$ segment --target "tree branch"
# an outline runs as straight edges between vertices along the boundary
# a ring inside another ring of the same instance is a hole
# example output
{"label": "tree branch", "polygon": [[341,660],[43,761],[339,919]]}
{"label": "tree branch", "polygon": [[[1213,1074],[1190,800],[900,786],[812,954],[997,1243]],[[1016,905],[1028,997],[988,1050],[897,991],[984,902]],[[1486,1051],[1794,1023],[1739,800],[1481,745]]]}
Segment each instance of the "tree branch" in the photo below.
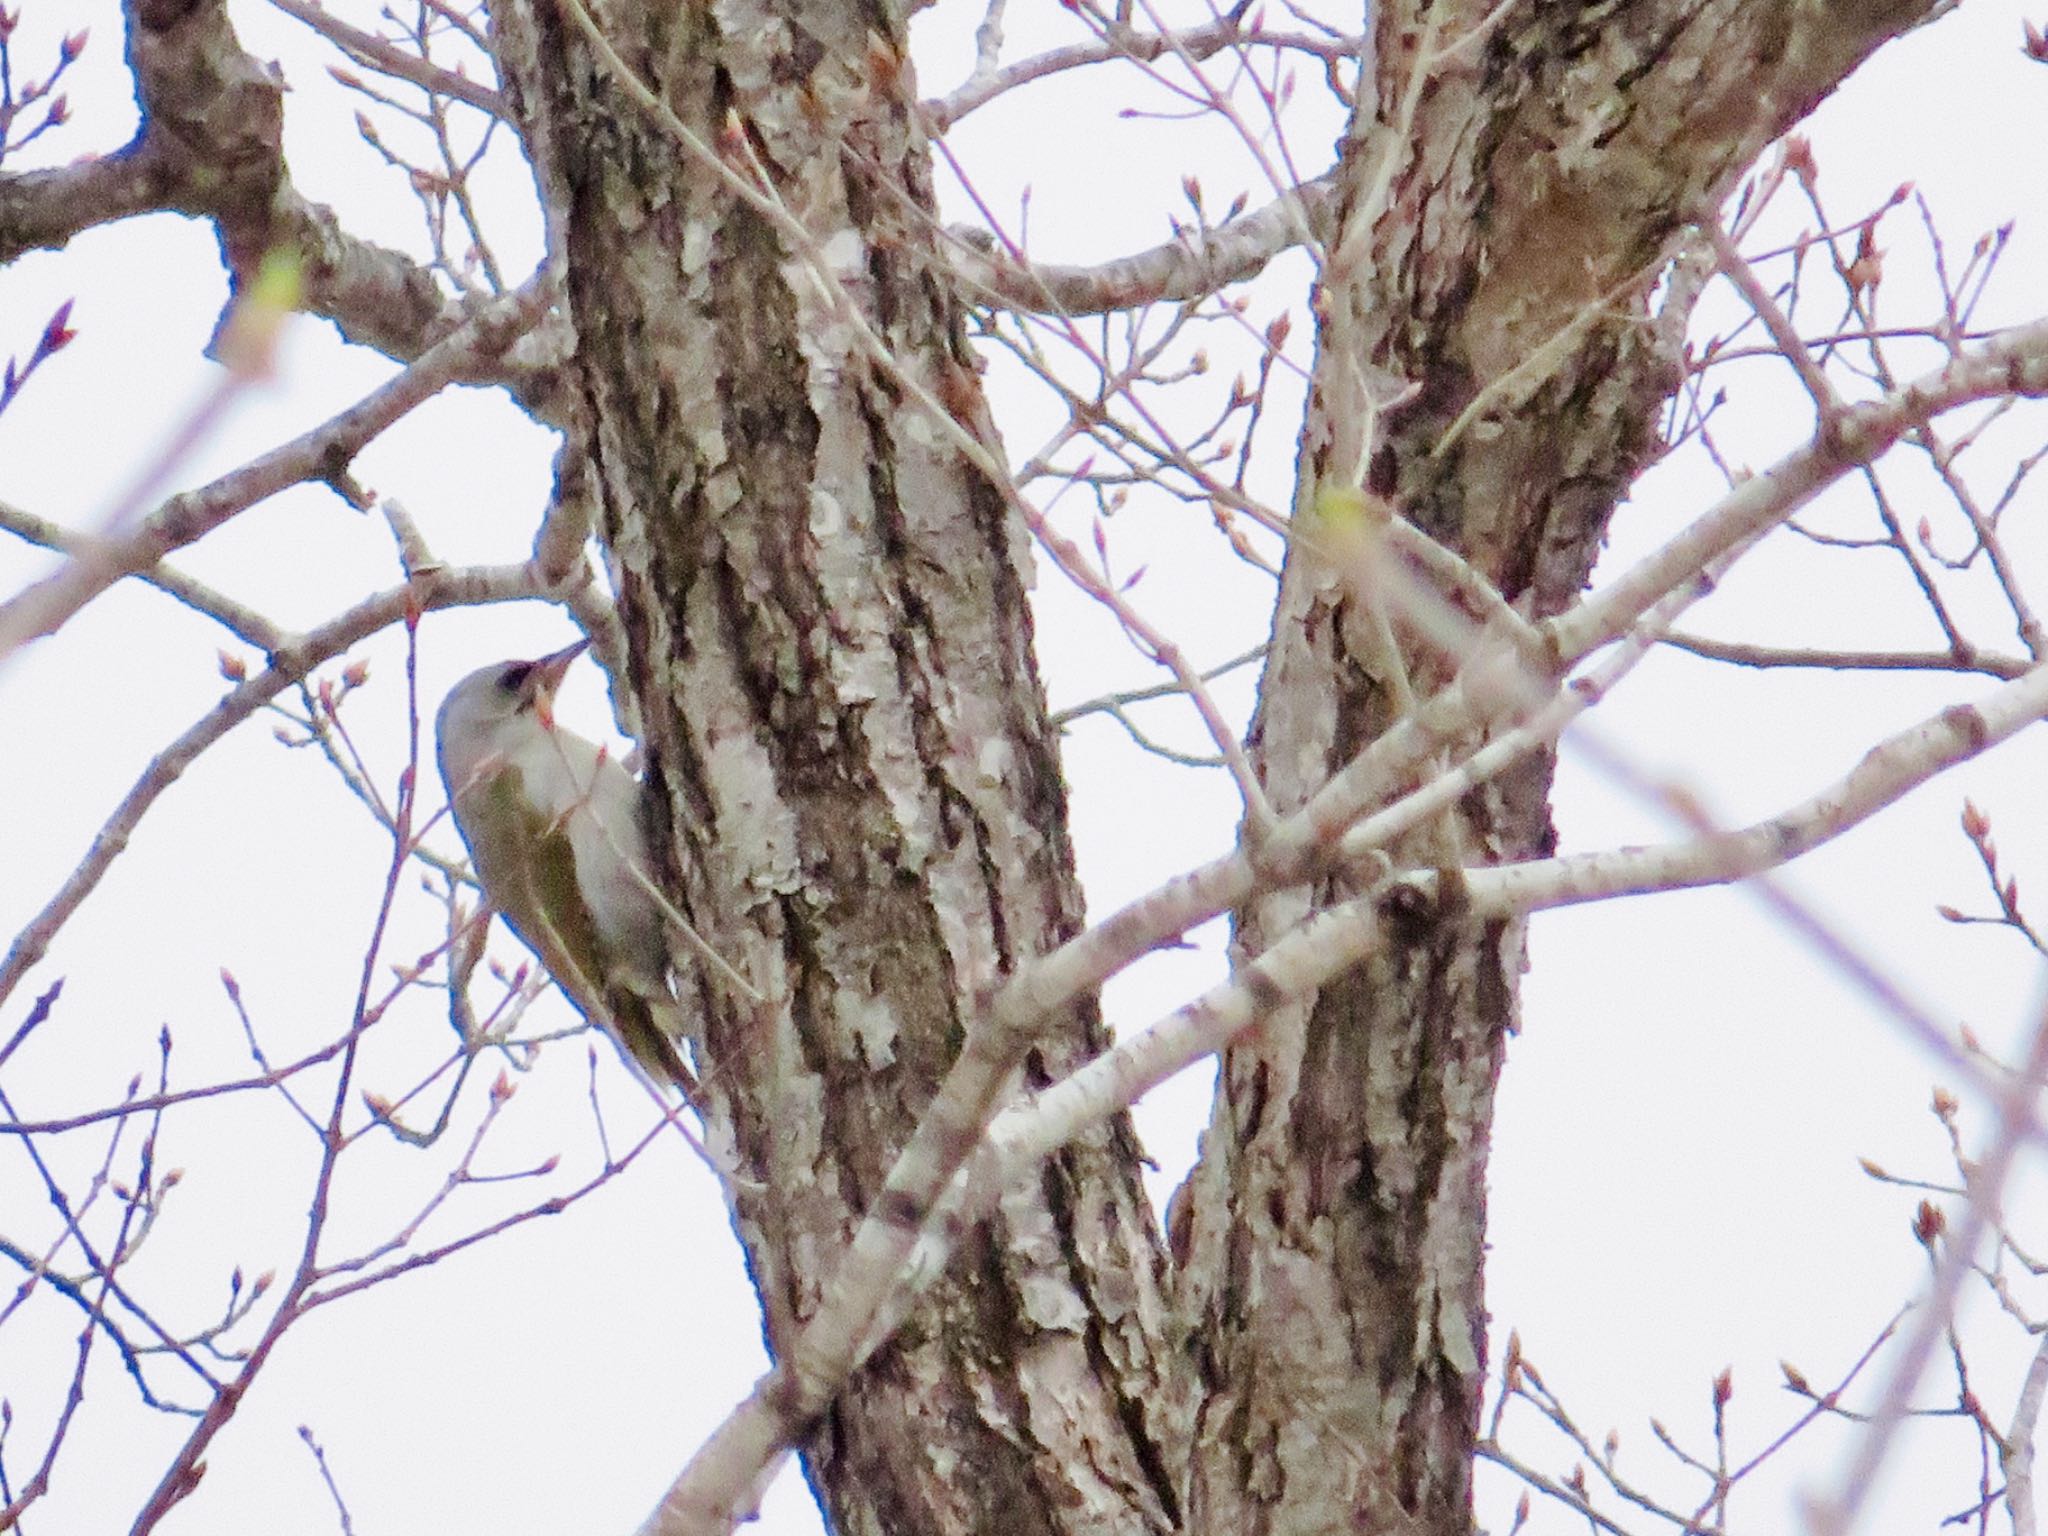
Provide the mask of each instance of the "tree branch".
{"label": "tree branch", "polygon": [[124,150],[64,167],[0,176],[0,264],[7,264],[29,251],[61,248],[83,230],[164,208],[177,179],[165,156],[149,140],[146,134]]}
{"label": "tree branch", "polygon": [[1089,266],[1024,262],[1018,253],[998,249],[986,231],[955,226],[948,249],[952,267],[973,301],[1023,311],[1081,315],[1131,308],[1154,302],[1188,302],[1257,275],[1274,257],[1299,244],[1304,226],[1321,241],[1330,233],[1334,194],[1332,178],[1325,176],[1307,182],[1249,214],[1217,228],[1180,237],[1131,256]]}
{"label": "tree branch", "polygon": [[[994,1117],[916,1233],[923,1239],[914,1255],[905,1248],[891,1294],[874,1316],[901,1315],[911,1288],[943,1271],[954,1240],[992,1210],[999,1194],[1083,1129],[1121,1110],[1277,1008],[1306,997],[1372,953],[1381,936],[1384,910],[1403,887],[1432,907],[1441,898],[1440,875],[1420,872],[1318,913],[1196,1001],[1119,1043],[1058,1083],[1015,1100]],[[1841,835],[1933,777],[2000,744],[2048,713],[2048,666],[2002,687],[1977,704],[1953,706],[1879,743],[1844,777],[1777,816],[1739,830],[1653,847],[1604,851],[1459,872],[1472,911],[1492,918],[1622,896],[1734,882],[1774,869]],[[805,1379],[817,1363],[806,1346],[831,1313],[821,1313],[795,1352],[763,1381],[706,1446],[662,1508],[668,1520],[642,1528],[666,1536],[729,1530],[730,1511],[717,1509],[727,1489],[753,1489],[765,1482],[824,1382]],[[880,1328],[863,1329],[853,1368],[887,1337]],[[864,1228],[846,1267],[859,1259]]]}
{"label": "tree branch", "polygon": [[94,597],[121,578],[149,571],[166,553],[194,541],[265,498],[301,481],[338,476],[369,441],[453,380],[472,376],[485,360],[501,355],[537,319],[549,301],[549,285],[540,279],[490,305],[382,387],[332,419],[197,490],[172,496],[130,533],[108,540],[80,540],[84,550],[57,572],[0,605],[0,657],[35,638],[53,633]]}
{"label": "tree branch", "polygon": [[1971,647],[1961,654],[1950,651],[1896,652],[1772,646],[1726,641],[1691,634],[1673,633],[1665,636],[1662,643],[1706,659],[1752,668],[1810,668],[1832,670],[1978,672],[2005,679],[2017,678],[2029,670],[2031,662]]}
{"label": "tree branch", "polygon": [[1145,33],[1127,28],[1114,28],[1098,39],[1048,50],[1007,65],[996,66],[992,58],[979,61],[975,72],[951,93],[922,102],[922,110],[934,135],[942,133],[970,113],[1012,89],[1069,70],[1118,61],[1149,63],[1170,55],[1196,63],[1228,48],[1268,48],[1306,53],[1333,65],[1358,59],[1360,40],[1341,36],[1280,32],[1243,24],[1241,5],[1206,25],[1167,33]]}
{"label": "tree branch", "polygon": [[[129,573],[218,623],[249,644],[267,653],[284,643],[284,632],[262,615],[174,568],[159,563],[150,569]],[[33,545],[80,559],[91,557],[92,542],[57,524],[0,500],[0,528]]]}
{"label": "tree branch", "polygon": [[297,19],[376,72],[412,83],[427,92],[457,100],[500,119],[507,117],[504,102],[496,91],[346,23],[309,0],[269,0],[273,7]]}

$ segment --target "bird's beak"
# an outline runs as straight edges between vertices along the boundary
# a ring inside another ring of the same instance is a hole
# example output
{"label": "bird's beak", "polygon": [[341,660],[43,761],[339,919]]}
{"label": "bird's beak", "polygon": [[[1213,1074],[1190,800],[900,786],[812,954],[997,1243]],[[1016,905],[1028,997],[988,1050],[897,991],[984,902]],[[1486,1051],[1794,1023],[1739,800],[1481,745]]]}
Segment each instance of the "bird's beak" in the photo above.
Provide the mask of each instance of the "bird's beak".
{"label": "bird's beak", "polygon": [[532,694],[535,710],[543,725],[551,729],[553,725],[552,705],[554,697],[569,667],[589,648],[590,640],[585,638],[566,648],[536,661],[528,675],[528,686]]}

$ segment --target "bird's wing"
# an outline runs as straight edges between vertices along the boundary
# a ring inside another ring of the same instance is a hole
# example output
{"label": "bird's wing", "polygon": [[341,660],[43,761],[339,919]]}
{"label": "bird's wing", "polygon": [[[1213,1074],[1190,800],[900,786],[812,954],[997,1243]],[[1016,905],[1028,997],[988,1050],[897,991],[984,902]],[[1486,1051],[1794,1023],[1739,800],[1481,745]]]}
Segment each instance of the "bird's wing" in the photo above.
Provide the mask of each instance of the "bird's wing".
{"label": "bird's wing", "polygon": [[536,811],[526,796],[516,767],[484,775],[465,793],[465,821],[499,831],[467,839],[484,886],[515,933],[537,953],[555,979],[585,1013],[591,1013],[601,987],[577,956],[602,957],[602,946],[593,921],[577,890],[572,849],[564,829]]}
{"label": "bird's wing", "polygon": [[[537,953],[559,986],[584,1016],[608,1030],[638,1066],[658,1083],[674,1083],[688,1096],[694,1093],[695,1078],[662,1025],[663,1006],[673,1016],[674,999],[647,997],[603,939],[578,880],[574,843],[567,823],[538,812],[512,767],[479,782],[474,793],[485,800],[475,813],[520,824],[514,838],[477,840],[471,854],[509,926]],[[485,846],[531,849],[531,858],[486,859]],[[581,808],[570,811],[570,817],[590,814]]]}

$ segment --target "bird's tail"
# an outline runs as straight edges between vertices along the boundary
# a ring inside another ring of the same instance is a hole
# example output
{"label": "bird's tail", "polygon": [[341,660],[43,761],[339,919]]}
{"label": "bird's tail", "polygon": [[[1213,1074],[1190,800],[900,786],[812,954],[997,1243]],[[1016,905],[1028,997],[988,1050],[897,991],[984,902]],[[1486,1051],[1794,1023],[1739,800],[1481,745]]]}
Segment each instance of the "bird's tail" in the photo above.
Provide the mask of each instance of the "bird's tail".
{"label": "bird's tail", "polygon": [[688,1034],[678,1006],[671,997],[654,998],[637,989],[621,986],[612,989],[611,1008],[615,1037],[635,1066],[659,1088],[675,1087],[692,1109],[702,1111],[698,1079],[682,1055],[677,1042]]}

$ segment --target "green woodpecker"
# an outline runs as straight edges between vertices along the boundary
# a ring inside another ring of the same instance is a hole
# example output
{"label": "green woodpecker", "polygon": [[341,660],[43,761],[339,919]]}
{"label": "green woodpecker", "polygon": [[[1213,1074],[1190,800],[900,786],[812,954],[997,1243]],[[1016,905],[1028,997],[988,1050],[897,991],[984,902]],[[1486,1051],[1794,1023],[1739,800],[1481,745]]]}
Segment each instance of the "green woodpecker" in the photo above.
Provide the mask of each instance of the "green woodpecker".
{"label": "green woodpecker", "polygon": [[585,1017],[604,1028],[638,1067],[657,1084],[674,1084],[691,1098],[696,1084],[675,1043],[684,1036],[682,1015],[666,981],[668,964],[663,918],[654,898],[632,871],[648,871],[638,782],[593,743],[554,724],[553,698],[569,666],[589,645],[584,641],[538,660],[500,662],[472,672],[451,690],[437,714],[438,760],[451,809],[485,896]]}

